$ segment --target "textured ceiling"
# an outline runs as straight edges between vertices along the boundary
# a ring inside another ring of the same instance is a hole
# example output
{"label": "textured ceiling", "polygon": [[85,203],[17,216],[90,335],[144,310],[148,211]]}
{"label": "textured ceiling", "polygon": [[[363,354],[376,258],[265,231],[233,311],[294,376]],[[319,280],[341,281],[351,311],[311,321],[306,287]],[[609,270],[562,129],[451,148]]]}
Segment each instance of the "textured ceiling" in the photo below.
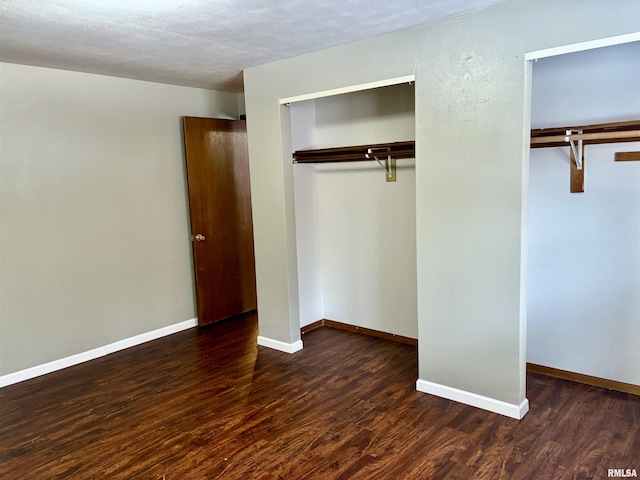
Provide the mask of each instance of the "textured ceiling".
{"label": "textured ceiling", "polygon": [[243,69],[401,29],[494,4],[504,0],[188,0],[0,0],[0,61],[58,68],[182,85],[241,92]]}

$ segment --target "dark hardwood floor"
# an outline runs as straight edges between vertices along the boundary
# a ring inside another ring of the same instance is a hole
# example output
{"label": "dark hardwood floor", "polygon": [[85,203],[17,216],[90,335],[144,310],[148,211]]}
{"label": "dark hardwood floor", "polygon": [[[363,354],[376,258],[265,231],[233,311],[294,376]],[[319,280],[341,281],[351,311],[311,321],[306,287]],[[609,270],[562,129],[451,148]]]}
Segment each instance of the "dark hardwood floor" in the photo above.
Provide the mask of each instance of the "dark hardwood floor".
{"label": "dark hardwood floor", "polygon": [[255,315],[187,331],[0,390],[0,479],[69,479],[278,479],[522,479],[527,480],[607,478],[608,468],[640,468],[640,398],[532,373],[527,380],[531,410],[521,422],[415,391],[416,347],[329,328],[320,328],[304,335],[304,349],[293,356],[256,346],[257,325]]}

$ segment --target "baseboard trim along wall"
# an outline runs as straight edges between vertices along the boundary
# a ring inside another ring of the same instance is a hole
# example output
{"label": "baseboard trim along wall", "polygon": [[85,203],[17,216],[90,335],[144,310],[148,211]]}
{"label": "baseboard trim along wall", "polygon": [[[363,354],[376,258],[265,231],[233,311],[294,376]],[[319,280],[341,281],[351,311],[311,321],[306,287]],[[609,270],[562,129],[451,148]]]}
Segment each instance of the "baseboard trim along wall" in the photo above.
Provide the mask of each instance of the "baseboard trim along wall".
{"label": "baseboard trim along wall", "polygon": [[280,341],[261,336],[257,336],[257,343],[259,346],[263,346],[280,351],[291,354],[303,349],[303,342],[299,340],[293,343],[287,343]]}
{"label": "baseboard trim along wall", "polygon": [[417,339],[380,331],[364,327],[361,327],[332,320],[326,319],[322,319],[301,328],[301,334],[305,334],[318,328],[324,327],[328,327],[366,335],[371,337],[380,338],[414,346],[417,346]]}
{"label": "baseboard trim along wall", "polygon": [[527,363],[527,371],[535,372],[546,375],[589,385],[636,395],[640,395],[640,385],[637,385],[599,377],[592,376],[536,364]]}
{"label": "baseboard trim along wall", "polygon": [[0,377],[0,388],[27,380],[88,361],[153,340],[197,326],[197,318],[164,327],[121,340],[87,351],[15,372]]}
{"label": "baseboard trim along wall", "polygon": [[418,379],[416,383],[416,389],[421,392],[430,394],[486,410],[519,420],[521,420],[529,410],[529,403],[527,398],[519,405],[512,404],[469,392],[424,380]]}

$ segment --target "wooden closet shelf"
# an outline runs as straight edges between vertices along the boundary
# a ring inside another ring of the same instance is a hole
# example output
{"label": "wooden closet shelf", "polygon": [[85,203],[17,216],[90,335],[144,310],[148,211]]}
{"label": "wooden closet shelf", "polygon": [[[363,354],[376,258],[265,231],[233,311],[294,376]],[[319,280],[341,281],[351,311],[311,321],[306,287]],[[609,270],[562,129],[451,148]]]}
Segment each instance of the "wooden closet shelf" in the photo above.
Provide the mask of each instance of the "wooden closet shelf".
{"label": "wooden closet shelf", "polygon": [[615,143],[640,141],[640,120],[632,120],[634,121],[617,122],[577,126],[558,127],[535,129],[531,129],[531,148],[538,148],[568,146],[568,142],[564,140],[567,130],[582,130],[582,135],[573,134],[571,137],[576,140],[582,139],[584,145],[608,143]]}
{"label": "wooden closet shelf", "polygon": [[[373,157],[374,155],[381,159],[386,159],[389,155],[394,159],[400,159],[415,158],[415,141],[404,141],[398,142],[341,147],[307,150],[298,150],[293,153],[293,163],[321,163],[342,162],[365,161],[375,161]],[[369,155],[369,149],[374,151]]]}
{"label": "wooden closet shelf", "polygon": [[[570,193],[579,193],[584,191],[584,168],[585,146],[594,144],[632,142],[640,141],[640,120],[631,120],[633,121],[616,122],[578,126],[556,127],[531,130],[530,148],[557,147],[569,147],[570,165]],[[616,161],[629,161],[637,159],[633,152],[617,152]]]}

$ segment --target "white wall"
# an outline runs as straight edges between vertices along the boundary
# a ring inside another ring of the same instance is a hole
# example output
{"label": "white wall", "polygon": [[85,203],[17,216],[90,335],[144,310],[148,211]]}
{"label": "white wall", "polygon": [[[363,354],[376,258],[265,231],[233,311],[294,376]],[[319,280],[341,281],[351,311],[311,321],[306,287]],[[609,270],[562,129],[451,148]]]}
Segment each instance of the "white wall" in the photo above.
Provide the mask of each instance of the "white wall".
{"label": "white wall", "polygon": [[390,183],[385,182],[385,172],[377,165],[330,166],[324,164],[318,171],[320,238],[325,318],[349,324],[417,339],[416,257],[415,238],[415,173],[413,160],[398,160],[397,181]]}
{"label": "white wall", "polygon": [[415,139],[415,86],[406,83],[396,85],[339,95],[329,96],[316,100],[316,148],[391,142]]}
{"label": "white wall", "polygon": [[[529,239],[529,301],[527,358],[529,362],[623,382],[640,384],[640,249],[640,162],[613,162],[614,152],[640,150],[640,142],[586,146],[585,193],[569,193],[569,148],[532,149],[530,168]],[[533,69],[532,124],[536,127],[566,126],[640,119],[640,42],[538,60]]]}
{"label": "white wall", "polygon": [[0,374],[6,374],[92,349],[196,317],[195,309],[180,116],[186,115],[232,118],[238,114],[238,95],[212,91],[20,65],[0,63]]}
{"label": "white wall", "polygon": [[[308,325],[324,318],[324,300],[322,276],[321,249],[319,223],[319,203],[317,165],[313,164],[298,164],[293,170],[294,179],[297,256],[300,321],[300,327]],[[316,148],[316,104],[315,100],[293,103],[290,108],[292,147],[291,151]]]}
{"label": "white wall", "polygon": [[522,268],[526,191],[523,186],[528,174],[528,136],[530,114],[526,111],[525,52],[640,31],[640,7],[636,0],[616,0],[605,2],[514,0],[426,25],[249,69],[244,72],[254,217],[257,285],[261,335],[290,344],[300,341],[293,181],[289,145],[283,142],[283,115],[279,99],[415,74],[416,102],[416,218],[419,386],[425,390],[476,404],[486,398],[496,411],[505,409],[519,417],[526,409],[526,314]]}

